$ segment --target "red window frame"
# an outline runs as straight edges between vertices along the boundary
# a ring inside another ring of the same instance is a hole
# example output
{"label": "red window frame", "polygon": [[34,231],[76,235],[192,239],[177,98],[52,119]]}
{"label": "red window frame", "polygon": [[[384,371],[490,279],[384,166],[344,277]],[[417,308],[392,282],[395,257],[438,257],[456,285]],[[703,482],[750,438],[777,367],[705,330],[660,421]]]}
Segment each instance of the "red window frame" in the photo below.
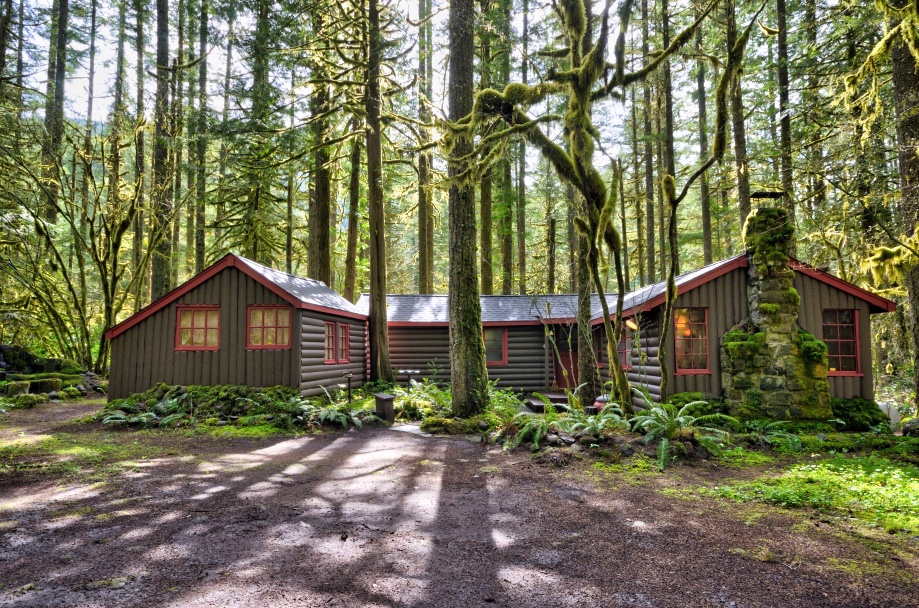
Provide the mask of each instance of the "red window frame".
{"label": "red window frame", "polygon": [[[293,312],[291,307],[283,305],[248,305],[246,313],[246,350],[289,350],[291,347],[291,331]],[[286,326],[279,324],[275,316],[275,325],[265,325],[263,317],[263,325],[254,327],[252,325],[252,313],[257,310],[263,311],[263,315],[265,310],[284,310],[288,311],[288,318]],[[287,335],[287,341],[283,344],[274,344],[268,345],[264,344],[264,333],[265,329],[275,329],[275,334],[277,337],[277,330],[282,329],[286,329]],[[261,339],[261,343],[253,343],[251,339],[253,330],[260,330]]]}
{"label": "red window frame", "polygon": [[[508,365],[508,329],[499,327],[485,327],[483,330],[483,340],[486,345],[486,366],[504,366]],[[501,332],[500,340],[502,357],[499,361],[498,359],[488,360],[488,350],[487,345],[489,341],[494,342],[498,341],[495,337],[490,340],[486,338],[486,332]]]}
{"label": "red window frame", "polygon": [[[821,317],[823,340],[828,348],[828,376],[862,376],[860,354],[859,327],[859,309],[823,309]],[[854,359],[855,370],[840,370],[842,359]],[[842,312],[852,312],[852,323],[839,323],[839,317]],[[844,343],[852,343],[854,355],[843,355],[841,345]],[[851,339],[841,337],[842,328],[851,327],[853,335]],[[833,323],[827,323],[827,313],[834,313]],[[831,336],[827,338],[828,328],[834,328],[829,332]],[[835,346],[836,354],[831,354]],[[834,359],[837,363],[834,368]],[[834,332],[836,337],[831,337]]]}
{"label": "red window frame", "polygon": [[[218,351],[220,346],[220,305],[178,305],[176,309],[174,347],[175,351]],[[182,330],[191,330],[190,336],[193,340],[194,330],[204,330],[204,344],[182,344]],[[191,311],[192,326],[182,327],[182,312]],[[200,327],[195,325],[195,311],[204,311],[204,325]],[[215,345],[207,345],[207,335],[209,331],[216,331],[217,340]],[[210,325],[211,311],[217,311],[216,325]]]}
{"label": "red window frame", "polygon": [[336,340],[337,336],[336,331],[336,324],[332,322],[325,322],[324,362],[327,364],[332,364],[337,363],[337,344]]}
{"label": "red window frame", "polygon": [[[675,307],[673,320],[674,328],[674,343],[675,375],[711,375],[708,312],[708,307]],[[705,355],[705,367],[680,367],[680,360],[681,351],[679,347],[681,343],[689,342],[689,350],[685,353],[692,359],[694,343],[702,342]],[[704,321],[692,321],[693,311],[704,310]],[[702,337],[694,335],[693,327],[701,327],[705,333]],[[681,311],[686,311],[685,322],[681,322]]]}
{"label": "red window frame", "polygon": [[338,348],[337,359],[338,363],[350,363],[350,326],[346,323],[338,323]]}

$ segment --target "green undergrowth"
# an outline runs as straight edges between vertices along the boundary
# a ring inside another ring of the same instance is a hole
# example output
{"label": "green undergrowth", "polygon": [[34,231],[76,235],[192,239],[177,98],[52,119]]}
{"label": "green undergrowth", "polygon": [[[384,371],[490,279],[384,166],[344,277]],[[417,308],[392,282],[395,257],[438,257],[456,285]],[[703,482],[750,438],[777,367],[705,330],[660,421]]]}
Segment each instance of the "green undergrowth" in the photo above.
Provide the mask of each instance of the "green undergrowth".
{"label": "green undergrowth", "polygon": [[785,507],[814,509],[834,515],[854,518],[873,526],[878,526],[890,532],[905,532],[913,534],[919,532],[919,468],[913,465],[894,461],[874,454],[854,457],[837,456],[830,459],[793,465],[781,474],[765,476],[755,480],[739,482],[721,486],[713,490],[714,494],[740,502],[760,502]]}
{"label": "green undergrowth", "polygon": [[[145,392],[109,402],[93,419],[103,425],[170,428],[175,427],[193,427],[223,435],[258,437],[279,432],[295,432],[327,426],[344,428],[382,422],[373,414],[372,399],[361,391],[356,402],[349,403],[345,393],[337,391],[320,398],[302,399],[293,388],[284,386],[260,388],[233,385],[211,386],[168,386],[162,383]],[[234,427],[237,431],[223,431],[227,427]]]}

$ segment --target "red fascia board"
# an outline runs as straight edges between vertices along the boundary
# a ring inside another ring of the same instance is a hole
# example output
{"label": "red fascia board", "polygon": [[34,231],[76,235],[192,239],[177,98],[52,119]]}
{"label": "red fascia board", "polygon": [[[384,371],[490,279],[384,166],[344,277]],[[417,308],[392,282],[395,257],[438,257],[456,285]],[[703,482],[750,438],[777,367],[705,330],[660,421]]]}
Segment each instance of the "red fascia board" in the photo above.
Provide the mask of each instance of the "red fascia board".
{"label": "red fascia board", "polygon": [[[481,323],[483,327],[493,327],[534,326],[539,326],[544,324],[544,320],[535,319],[531,321],[489,321]],[[449,327],[449,322],[442,322],[438,321],[434,322],[393,321],[392,321],[387,323],[387,327]]]}
{"label": "red fascia board", "polygon": [[[739,268],[744,268],[748,267],[748,261],[746,253],[739,255],[729,262],[717,268],[705,273],[682,285],[678,286],[677,296],[679,296],[708,282]],[[666,293],[663,293],[645,302],[622,311],[623,318],[639,313],[646,312],[664,303],[666,299]],[[604,322],[601,317],[593,322],[597,324]]]}
{"label": "red fascia board", "polygon": [[878,309],[874,312],[894,312],[896,309],[896,303],[884,298],[828,273],[824,272],[794,258],[790,258],[792,269],[796,272],[800,272],[817,280],[825,283],[864,301]]}
{"label": "red fascia board", "polygon": [[252,269],[234,254],[229,253],[198,275],[152,303],[134,315],[114,326],[105,332],[106,339],[110,340],[164,308],[187,293],[211,279],[226,268],[234,267],[265,287],[296,308],[303,309],[356,319],[365,320],[367,316],[336,309],[305,303],[296,298]]}

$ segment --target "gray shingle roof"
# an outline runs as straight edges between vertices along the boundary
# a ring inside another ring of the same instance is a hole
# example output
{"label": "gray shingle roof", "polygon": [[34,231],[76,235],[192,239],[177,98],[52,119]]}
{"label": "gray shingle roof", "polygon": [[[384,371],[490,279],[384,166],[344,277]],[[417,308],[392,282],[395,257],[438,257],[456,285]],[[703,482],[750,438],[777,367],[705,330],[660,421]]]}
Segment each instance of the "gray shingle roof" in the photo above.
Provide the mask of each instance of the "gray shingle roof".
{"label": "gray shingle roof", "polygon": [[250,269],[303,303],[310,304],[357,314],[365,314],[356,306],[327,286],[324,282],[292,275],[263,265],[241,256],[236,256],[239,260],[247,265]]}
{"label": "gray shingle roof", "polygon": [[[481,296],[482,316],[483,323],[504,322],[534,322],[543,319],[566,319],[575,318],[577,311],[577,296],[573,294]],[[387,294],[387,317],[389,322],[434,323],[449,323],[448,297],[444,295]],[[357,303],[357,308],[364,314],[369,314],[369,295],[363,294]],[[599,297],[595,293],[592,297],[592,316],[599,317],[602,313]],[[607,301],[612,311],[615,309],[616,295],[607,293]]]}

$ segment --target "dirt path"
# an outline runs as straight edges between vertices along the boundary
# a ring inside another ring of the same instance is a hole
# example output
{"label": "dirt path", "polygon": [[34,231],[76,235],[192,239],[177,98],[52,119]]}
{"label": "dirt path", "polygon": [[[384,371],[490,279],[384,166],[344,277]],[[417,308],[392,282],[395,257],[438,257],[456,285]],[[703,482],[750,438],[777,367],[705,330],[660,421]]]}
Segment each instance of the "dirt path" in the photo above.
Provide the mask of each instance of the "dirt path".
{"label": "dirt path", "polygon": [[[839,526],[776,510],[753,510],[711,499],[679,499],[679,488],[716,478],[708,469],[598,479],[583,462],[559,469],[533,464],[525,453],[509,454],[461,439],[426,438],[385,429],[280,439],[219,441],[206,437],[189,438],[178,455],[144,460],[99,484],[0,474],[0,606],[241,606],[494,606],[787,607],[919,606],[918,542],[856,537]],[[70,414],[48,413],[44,427],[29,414],[0,423],[7,431],[54,432]],[[898,579],[881,569],[854,575],[860,564],[887,563],[895,555]]]}

